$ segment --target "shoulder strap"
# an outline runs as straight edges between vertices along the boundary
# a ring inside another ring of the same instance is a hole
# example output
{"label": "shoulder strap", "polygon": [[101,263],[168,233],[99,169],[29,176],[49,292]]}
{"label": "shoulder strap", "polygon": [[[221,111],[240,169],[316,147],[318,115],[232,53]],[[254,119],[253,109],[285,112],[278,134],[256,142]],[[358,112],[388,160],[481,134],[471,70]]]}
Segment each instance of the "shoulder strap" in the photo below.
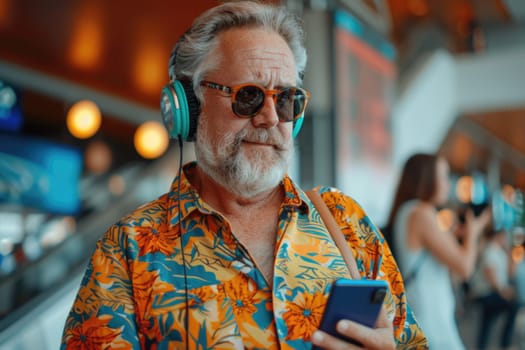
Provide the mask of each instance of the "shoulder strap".
{"label": "shoulder strap", "polygon": [[403,278],[403,280],[405,287],[408,286],[411,281],[416,277],[419,270],[421,266],[427,255],[427,251],[423,251],[418,257],[414,266],[410,272],[407,276]]}
{"label": "shoulder strap", "polygon": [[339,226],[319,193],[313,189],[309,191],[306,191],[306,193],[316,208],[320,215],[322,220],[326,226],[341,253],[342,256],[348,268],[353,279],[360,279],[362,278],[358,270],[353,253],[349,247]]}

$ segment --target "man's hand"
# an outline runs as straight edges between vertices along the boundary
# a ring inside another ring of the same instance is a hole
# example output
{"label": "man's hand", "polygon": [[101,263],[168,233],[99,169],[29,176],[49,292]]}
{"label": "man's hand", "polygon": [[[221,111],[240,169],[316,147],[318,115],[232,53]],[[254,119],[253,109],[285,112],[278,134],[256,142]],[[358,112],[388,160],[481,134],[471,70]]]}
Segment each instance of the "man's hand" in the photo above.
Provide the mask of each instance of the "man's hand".
{"label": "man's hand", "polygon": [[337,338],[319,330],[314,333],[312,337],[312,344],[325,349],[339,350],[346,349],[355,349],[384,350],[395,349],[395,343],[393,335],[393,328],[392,323],[386,318],[386,311],[383,305],[375,327],[376,328],[370,328],[352,321],[346,320],[339,321],[337,325],[337,331],[342,334],[362,344],[356,345]]}

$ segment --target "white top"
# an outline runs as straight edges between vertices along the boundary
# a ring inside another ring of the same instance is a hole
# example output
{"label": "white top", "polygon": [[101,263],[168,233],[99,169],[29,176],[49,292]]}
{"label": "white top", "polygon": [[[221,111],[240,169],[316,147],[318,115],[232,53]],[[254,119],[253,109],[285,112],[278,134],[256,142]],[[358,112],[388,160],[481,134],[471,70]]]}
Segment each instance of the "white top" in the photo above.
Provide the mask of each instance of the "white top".
{"label": "white top", "polygon": [[[393,236],[396,252],[396,258],[403,276],[409,276],[416,264],[420,264],[417,274],[406,288],[407,301],[413,310],[416,318],[427,337],[431,350],[437,349],[460,350],[464,349],[456,324],[455,315],[455,297],[448,269],[434,258],[428,251],[420,250],[414,251],[407,249],[406,230],[408,216],[419,202],[415,200],[404,203],[401,207],[394,221]],[[419,255],[423,253],[427,255],[423,260],[419,260]]]}
{"label": "white top", "polygon": [[503,287],[509,286],[508,265],[508,257],[507,253],[500,245],[492,241],[487,244],[480,257],[480,263],[473,276],[471,282],[472,294],[476,297],[486,296],[493,292],[493,288],[491,287],[484,274],[483,270],[488,267],[492,268],[495,274],[498,286]]}

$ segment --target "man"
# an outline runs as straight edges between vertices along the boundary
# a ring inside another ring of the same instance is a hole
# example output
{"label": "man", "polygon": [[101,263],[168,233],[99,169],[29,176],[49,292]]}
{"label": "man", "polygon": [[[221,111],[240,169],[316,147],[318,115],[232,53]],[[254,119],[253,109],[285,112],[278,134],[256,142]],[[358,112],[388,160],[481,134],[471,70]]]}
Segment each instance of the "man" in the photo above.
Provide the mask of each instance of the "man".
{"label": "man", "polygon": [[[298,86],[307,60],[299,20],[283,9],[246,1],[223,4],[201,15],[178,43],[170,60],[170,84],[163,89],[161,112],[171,135],[180,139],[192,140],[196,128],[196,163],[186,164],[173,183],[169,193],[143,206],[111,227],[98,243],[66,324],[62,347],[192,349],[308,349],[314,344],[326,349],[359,348],[317,330],[332,282],[339,277],[351,277],[338,249],[309,199],[286,174],[293,152],[293,135],[300,127],[309,94]],[[353,200],[334,189],[324,188],[319,191],[342,229],[355,255],[362,277],[387,279],[391,290],[375,328],[370,328],[348,321],[339,322],[339,331],[370,349],[426,348],[426,341],[406,304],[401,278],[390,252],[378,230]]]}

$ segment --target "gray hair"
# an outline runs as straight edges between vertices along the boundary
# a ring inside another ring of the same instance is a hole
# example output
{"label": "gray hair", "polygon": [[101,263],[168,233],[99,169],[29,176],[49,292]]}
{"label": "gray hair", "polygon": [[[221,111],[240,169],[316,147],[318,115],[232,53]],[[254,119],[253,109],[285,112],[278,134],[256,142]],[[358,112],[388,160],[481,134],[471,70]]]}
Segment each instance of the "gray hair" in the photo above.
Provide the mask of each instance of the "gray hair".
{"label": "gray hair", "polygon": [[301,81],[307,60],[306,50],[304,46],[304,35],[301,20],[281,6],[267,5],[254,1],[238,1],[224,3],[205,12],[196,19],[188,31],[179,39],[172,52],[169,62],[169,76],[171,81],[177,80],[187,80],[192,81],[194,91],[200,101],[202,96],[199,84],[205,74],[214,69],[215,61],[207,60],[208,55],[218,46],[218,34],[231,28],[248,27],[259,27],[275,31],[286,41],[292,52],[296,63],[296,78],[299,85]]}

